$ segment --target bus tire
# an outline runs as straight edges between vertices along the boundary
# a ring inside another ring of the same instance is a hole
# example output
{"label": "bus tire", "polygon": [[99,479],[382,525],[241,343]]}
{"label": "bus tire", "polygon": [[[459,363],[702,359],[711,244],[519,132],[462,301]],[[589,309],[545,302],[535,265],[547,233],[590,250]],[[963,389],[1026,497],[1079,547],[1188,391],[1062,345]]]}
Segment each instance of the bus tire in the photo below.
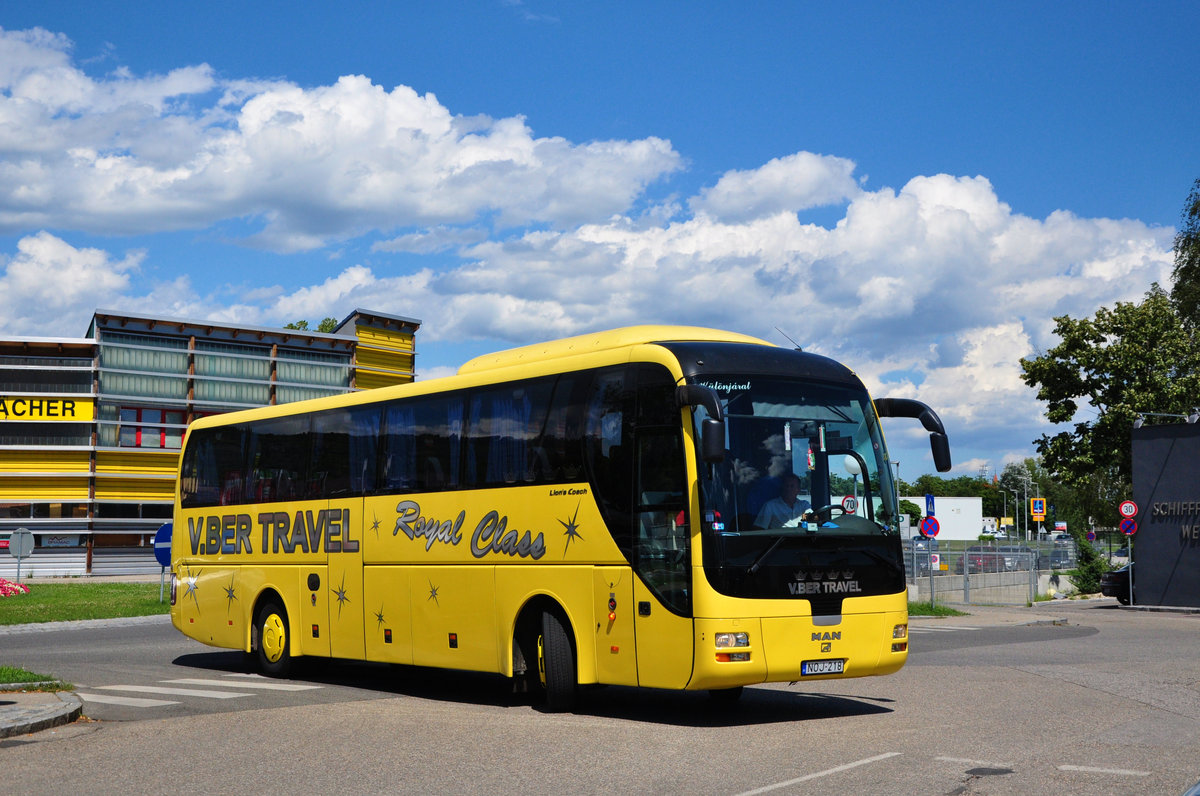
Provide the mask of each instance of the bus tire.
{"label": "bus tire", "polygon": [[538,644],[538,666],[545,692],[547,710],[553,712],[568,712],[575,706],[577,686],[575,655],[569,634],[557,614],[547,611],[542,614],[542,631]]}
{"label": "bus tire", "polygon": [[291,661],[289,649],[290,640],[288,622],[286,612],[277,600],[271,599],[263,603],[258,612],[255,622],[257,637],[257,659],[260,670],[267,676],[279,678],[286,677],[290,670]]}

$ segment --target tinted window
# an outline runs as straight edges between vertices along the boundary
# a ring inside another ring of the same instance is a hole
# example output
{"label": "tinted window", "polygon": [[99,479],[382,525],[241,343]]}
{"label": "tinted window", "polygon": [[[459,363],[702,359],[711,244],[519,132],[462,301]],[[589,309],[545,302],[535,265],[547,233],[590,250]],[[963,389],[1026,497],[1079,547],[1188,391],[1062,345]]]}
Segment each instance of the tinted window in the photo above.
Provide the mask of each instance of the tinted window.
{"label": "tinted window", "polygon": [[256,423],[251,426],[249,441],[249,476],[247,480],[245,502],[267,502],[295,500],[313,497],[317,487],[307,481],[307,465],[309,458],[309,416],[295,416]]}
{"label": "tinted window", "polygon": [[466,475],[463,482],[468,486],[500,486],[532,482],[535,477],[535,458],[541,451],[536,451],[547,416],[554,379],[540,379],[535,381],[497,387],[472,392],[469,405],[466,445]]}
{"label": "tinted window", "polygon": [[246,436],[244,427],[234,426],[221,428],[196,430],[189,435],[181,469],[181,505],[186,508],[236,504],[242,501],[244,493],[245,440]]}
{"label": "tinted window", "polygon": [[381,413],[378,406],[367,406],[321,413],[313,417],[312,456],[307,481],[307,495],[314,498],[359,495],[374,490],[376,481],[376,465]]}
{"label": "tinted window", "polygon": [[420,398],[388,405],[385,414],[385,446],[383,456],[382,489],[386,491],[435,491],[458,488],[459,482],[463,409],[461,396]]}

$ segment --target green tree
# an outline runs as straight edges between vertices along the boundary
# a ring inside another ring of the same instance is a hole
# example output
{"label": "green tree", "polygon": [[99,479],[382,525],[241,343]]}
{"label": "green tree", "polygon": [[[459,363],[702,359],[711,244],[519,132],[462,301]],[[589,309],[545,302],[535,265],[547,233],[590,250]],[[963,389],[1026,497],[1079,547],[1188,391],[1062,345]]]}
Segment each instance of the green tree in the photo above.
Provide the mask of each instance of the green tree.
{"label": "green tree", "polygon": [[[318,325],[315,331],[322,333],[330,333],[334,332],[338,324],[337,319],[330,317],[325,317]],[[306,331],[310,330],[309,322],[303,319],[286,324],[283,328],[289,329]]]}
{"label": "green tree", "polygon": [[1055,318],[1055,331],[1061,343],[1040,356],[1020,361],[1024,382],[1038,390],[1037,397],[1047,403],[1047,418],[1054,424],[1073,423],[1073,428],[1035,441],[1044,465],[1056,479],[1077,487],[1098,476],[1127,488],[1131,480],[1130,430],[1139,413],[1189,413],[1200,395],[1200,356],[1193,333],[1184,327],[1165,291],[1155,283],[1140,303],[1118,302],[1114,308],[1101,308],[1092,319],[1075,320],[1066,315]]}
{"label": "green tree", "polygon": [[1185,323],[1192,328],[1200,327],[1200,179],[1196,179],[1182,211],[1182,224],[1174,240],[1174,259],[1172,299],[1178,313]]}

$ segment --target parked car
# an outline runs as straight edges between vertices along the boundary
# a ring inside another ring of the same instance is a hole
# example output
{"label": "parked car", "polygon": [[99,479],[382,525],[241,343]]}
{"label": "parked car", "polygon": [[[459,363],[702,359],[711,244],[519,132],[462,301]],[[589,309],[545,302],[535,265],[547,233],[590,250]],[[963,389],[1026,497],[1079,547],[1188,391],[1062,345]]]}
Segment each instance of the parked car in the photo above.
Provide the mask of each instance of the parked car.
{"label": "parked car", "polygon": [[1058,547],[1050,552],[1049,559],[1049,565],[1051,569],[1065,569],[1070,567],[1072,558],[1070,549],[1063,547]]}
{"label": "parked car", "polygon": [[917,550],[925,550],[938,551],[938,540],[934,537],[928,537],[921,535],[914,535],[911,540],[911,548]]}
{"label": "parked car", "polygon": [[1004,556],[996,548],[979,546],[970,546],[959,558],[956,564],[956,574],[964,574],[964,563],[969,569],[969,573],[992,572],[1002,572],[1006,568]]}
{"label": "parked car", "polygon": [[1025,545],[1001,546],[996,549],[1004,558],[1005,569],[1009,571],[1019,570],[1024,571],[1031,569],[1040,569],[1040,553]]}
{"label": "parked car", "polygon": [[[1121,605],[1130,605],[1130,582],[1133,564],[1132,562],[1118,569],[1101,574],[1101,593],[1106,596],[1111,596],[1116,598]],[[1133,594],[1136,602],[1136,583],[1134,583]]]}

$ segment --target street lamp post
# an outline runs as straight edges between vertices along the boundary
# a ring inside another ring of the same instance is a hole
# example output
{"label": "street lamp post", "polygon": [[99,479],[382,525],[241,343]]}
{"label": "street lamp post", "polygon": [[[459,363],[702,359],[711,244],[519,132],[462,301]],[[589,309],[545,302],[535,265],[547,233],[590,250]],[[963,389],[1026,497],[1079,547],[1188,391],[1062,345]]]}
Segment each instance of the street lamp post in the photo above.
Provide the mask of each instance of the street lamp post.
{"label": "street lamp post", "polygon": [[1007,513],[1006,505],[1007,494],[1008,490],[1001,488],[997,487],[1002,494],[1003,505],[1002,512],[1000,519],[1000,527],[1003,528],[1003,520]]}

